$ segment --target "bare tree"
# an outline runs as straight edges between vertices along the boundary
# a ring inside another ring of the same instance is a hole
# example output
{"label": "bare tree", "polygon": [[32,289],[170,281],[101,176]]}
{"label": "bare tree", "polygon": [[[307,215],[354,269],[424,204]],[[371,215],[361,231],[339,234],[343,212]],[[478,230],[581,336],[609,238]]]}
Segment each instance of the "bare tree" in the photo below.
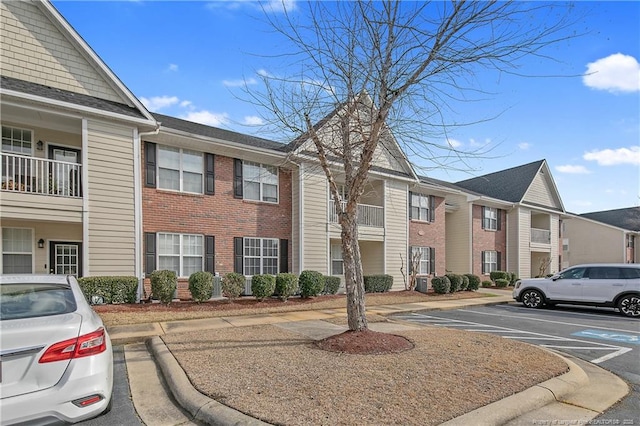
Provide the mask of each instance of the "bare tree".
{"label": "bare tree", "polygon": [[[316,1],[300,7],[299,11],[267,16],[274,29],[283,37],[291,51],[278,56],[279,61],[287,64],[287,71],[296,70],[296,76],[262,72],[265,90],[247,91],[254,101],[269,111],[265,118],[295,138],[292,161],[314,159],[326,176],[340,223],[347,298],[348,326],[353,332],[367,329],[361,256],[358,241],[357,206],[363,194],[377,150],[398,144],[402,149],[392,153],[398,161],[428,159],[437,164],[448,159],[458,162],[481,152],[461,152],[444,142],[432,142],[446,136],[449,126],[465,124],[455,119],[455,103],[487,95],[475,85],[474,77],[481,68],[516,73],[518,60],[529,55],[543,56],[543,48],[574,36],[569,32],[568,9],[557,4],[469,1],[404,2],[400,1],[369,2],[365,1],[333,2]],[[343,182],[349,192],[343,201],[338,182]]]}

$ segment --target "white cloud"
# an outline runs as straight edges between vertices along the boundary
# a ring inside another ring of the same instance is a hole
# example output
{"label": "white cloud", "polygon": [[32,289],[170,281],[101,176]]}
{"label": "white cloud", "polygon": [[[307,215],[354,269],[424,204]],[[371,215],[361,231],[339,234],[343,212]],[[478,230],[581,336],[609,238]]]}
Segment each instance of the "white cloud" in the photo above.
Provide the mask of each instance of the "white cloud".
{"label": "white cloud", "polygon": [[623,164],[640,165],[640,146],[632,146],[629,148],[607,149],[586,152],[583,156],[583,158],[588,161],[595,161],[602,166],[607,166]]}
{"label": "white cloud", "polygon": [[281,13],[285,11],[292,11],[297,9],[297,0],[269,0],[265,1],[243,0],[224,0],[222,1],[217,1],[209,2],[206,7],[212,10],[224,9],[229,10],[236,10],[246,6],[255,9],[263,9],[268,12],[275,13]]}
{"label": "white cloud", "polygon": [[244,125],[255,126],[263,125],[264,123],[263,119],[261,117],[255,116],[245,116],[243,122]]}
{"label": "white cloud", "polygon": [[579,165],[562,165],[560,166],[556,166],[555,168],[558,172],[562,173],[573,174],[589,174],[590,172],[588,169],[583,166]]}
{"label": "white cloud", "polygon": [[144,106],[151,111],[157,111],[161,109],[166,108],[173,105],[178,103],[179,99],[174,96],[158,96],[150,98],[141,97],[140,100]]}
{"label": "white cloud", "polygon": [[257,80],[253,78],[252,78],[247,79],[227,80],[222,81],[223,85],[229,87],[242,87],[250,85],[254,85],[257,84]]}
{"label": "white cloud", "polygon": [[213,113],[209,111],[203,110],[201,111],[193,111],[189,112],[181,117],[186,120],[191,121],[202,124],[213,126],[219,126],[227,124],[229,121],[229,115],[226,113]]}
{"label": "white cloud", "polygon": [[193,102],[186,100],[180,102],[180,107],[185,108],[187,108],[191,106]]}
{"label": "white cloud", "polygon": [[447,142],[450,147],[455,149],[461,146],[462,146],[462,142],[459,141],[455,139],[447,139]]}
{"label": "white cloud", "polygon": [[177,72],[179,68],[177,64],[169,64],[167,71],[173,72]]}
{"label": "white cloud", "polygon": [[640,63],[632,56],[617,53],[587,64],[587,70],[583,78],[583,83],[587,86],[599,90],[605,90],[613,93],[626,92],[635,92],[640,91]]}
{"label": "white cloud", "polygon": [[528,150],[531,146],[532,145],[526,142],[523,142],[518,144],[519,149],[524,150]]}
{"label": "white cloud", "polygon": [[271,74],[267,71],[264,69],[259,69],[258,71],[257,69],[257,74],[263,77],[272,77],[272,74]]}

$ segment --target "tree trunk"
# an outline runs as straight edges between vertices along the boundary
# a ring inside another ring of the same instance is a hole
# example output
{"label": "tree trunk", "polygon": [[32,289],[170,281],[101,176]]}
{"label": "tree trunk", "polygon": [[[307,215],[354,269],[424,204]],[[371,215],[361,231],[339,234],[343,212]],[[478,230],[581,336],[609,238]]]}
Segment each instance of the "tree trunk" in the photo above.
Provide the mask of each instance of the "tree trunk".
{"label": "tree trunk", "polygon": [[358,229],[356,218],[357,204],[348,203],[341,217],[343,260],[347,298],[347,312],[349,329],[353,331],[360,331],[367,330],[368,326],[365,313],[365,297],[363,275],[360,252],[358,241]]}

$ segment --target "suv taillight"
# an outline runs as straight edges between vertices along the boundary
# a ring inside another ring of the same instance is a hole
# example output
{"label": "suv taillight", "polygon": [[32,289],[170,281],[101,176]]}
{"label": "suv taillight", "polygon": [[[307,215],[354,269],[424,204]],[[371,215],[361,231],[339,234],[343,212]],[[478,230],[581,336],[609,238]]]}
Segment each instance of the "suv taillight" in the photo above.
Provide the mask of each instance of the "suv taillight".
{"label": "suv taillight", "polygon": [[106,351],[106,341],[104,327],[97,330],[77,338],[71,339],[56,343],[50,346],[40,358],[38,363],[43,363],[52,362],[95,355]]}

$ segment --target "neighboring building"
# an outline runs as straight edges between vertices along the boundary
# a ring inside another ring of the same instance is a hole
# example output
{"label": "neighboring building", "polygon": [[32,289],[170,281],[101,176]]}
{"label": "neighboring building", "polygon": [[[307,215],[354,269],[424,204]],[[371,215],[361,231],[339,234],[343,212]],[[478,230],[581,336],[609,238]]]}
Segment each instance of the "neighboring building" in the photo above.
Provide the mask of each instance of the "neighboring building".
{"label": "neighboring building", "polygon": [[602,211],[569,216],[563,220],[563,267],[568,267],[576,264],[609,262],[614,263],[639,263],[638,245],[640,238],[640,206],[621,209]]}
{"label": "neighboring building", "polygon": [[1,16],[0,37],[0,86],[2,141],[0,156],[1,191],[0,218],[2,229],[2,258],[0,268],[3,273],[70,273],[78,275],[142,275],[141,248],[142,207],[139,189],[140,175],[140,136],[157,128],[155,119],[99,58],[49,2],[19,1],[2,1],[0,5]]}

